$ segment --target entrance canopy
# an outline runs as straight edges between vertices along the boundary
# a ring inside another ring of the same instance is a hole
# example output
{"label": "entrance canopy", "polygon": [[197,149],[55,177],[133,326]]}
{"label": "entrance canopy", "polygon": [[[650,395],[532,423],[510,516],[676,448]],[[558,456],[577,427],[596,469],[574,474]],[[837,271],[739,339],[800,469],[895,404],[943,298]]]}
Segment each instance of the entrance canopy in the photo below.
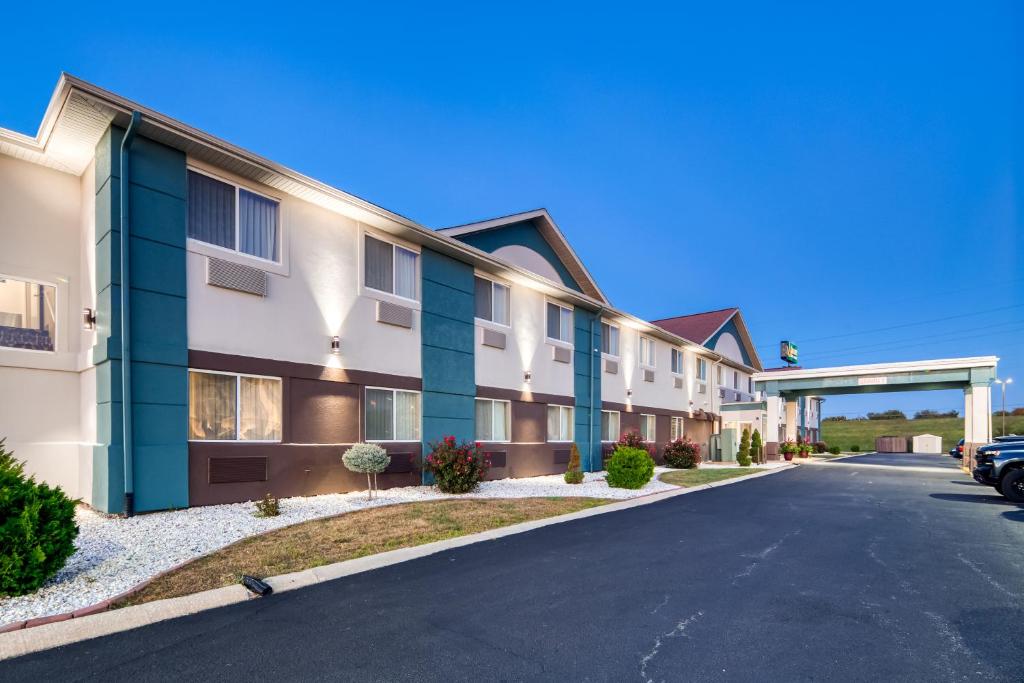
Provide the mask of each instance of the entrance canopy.
{"label": "entrance canopy", "polygon": [[966,389],[972,386],[989,386],[994,379],[998,360],[995,356],[976,357],[873,364],[811,369],[780,370],[756,373],[754,377],[756,388],[769,396],[782,396],[786,397],[950,389]]}

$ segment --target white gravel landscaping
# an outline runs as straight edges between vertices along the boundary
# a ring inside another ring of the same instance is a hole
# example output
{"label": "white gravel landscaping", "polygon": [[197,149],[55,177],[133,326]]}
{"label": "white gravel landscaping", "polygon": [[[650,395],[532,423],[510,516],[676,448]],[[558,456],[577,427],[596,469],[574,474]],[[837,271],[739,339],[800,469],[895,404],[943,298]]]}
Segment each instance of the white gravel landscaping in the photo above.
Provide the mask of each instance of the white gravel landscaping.
{"label": "white gravel landscaping", "polygon": [[106,516],[82,507],[76,513],[81,532],[76,541],[76,551],[63,569],[35,594],[0,599],[0,626],[30,619],[74,611],[114,597],[163,571],[247,537],[299,522],[373,507],[454,497],[497,498],[558,497],[587,497],[625,499],[678,488],[657,480],[658,474],[670,470],[658,466],[653,480],[638,491],[611,488],[604,481],[605,473],[587,473],[583,484],[569,485],[558,475],[484,482],[471,496],[450,496],[426,486],[394,488],[381,491],[375,500],[368,501],[364,492],[281,499],[281,515],[271,518],[254,517],[254,503],[230,504],[140,515],[129,519]]}

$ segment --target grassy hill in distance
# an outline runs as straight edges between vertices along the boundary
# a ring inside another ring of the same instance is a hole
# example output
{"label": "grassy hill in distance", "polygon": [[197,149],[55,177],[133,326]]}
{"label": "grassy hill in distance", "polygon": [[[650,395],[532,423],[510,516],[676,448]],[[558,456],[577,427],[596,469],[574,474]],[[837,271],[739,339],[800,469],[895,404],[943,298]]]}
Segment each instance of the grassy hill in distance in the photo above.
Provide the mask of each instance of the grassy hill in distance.
{"label": "grassy hill in distance", "polygon": [[[875,438],[879,436],[905,436],[909,437],[925,434],[931,434],[943,437],[943,451],[948,451],[963,435],[963,417],[944,418],[870,420],[822,421],[822,439],[830,446],[837,445],[844,451],[850,451],[855,444],[862,452],[874,450]],[[1024,416],[1006,416],[1006,433],[1024,433]],[[1002,417],[993,416],[992,420],[993,436],[1001,435]]]}

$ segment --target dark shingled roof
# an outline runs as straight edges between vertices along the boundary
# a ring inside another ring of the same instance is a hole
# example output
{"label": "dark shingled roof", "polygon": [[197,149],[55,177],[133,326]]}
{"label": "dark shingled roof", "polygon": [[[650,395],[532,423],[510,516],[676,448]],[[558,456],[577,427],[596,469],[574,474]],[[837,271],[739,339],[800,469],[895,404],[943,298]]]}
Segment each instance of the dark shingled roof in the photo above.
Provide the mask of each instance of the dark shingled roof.
{"label": "dark shingled roof", "polygon": [[734,307],[719,310],[651,321],[654,324],[676,335],[702,345],[727,321],[740,309]]}

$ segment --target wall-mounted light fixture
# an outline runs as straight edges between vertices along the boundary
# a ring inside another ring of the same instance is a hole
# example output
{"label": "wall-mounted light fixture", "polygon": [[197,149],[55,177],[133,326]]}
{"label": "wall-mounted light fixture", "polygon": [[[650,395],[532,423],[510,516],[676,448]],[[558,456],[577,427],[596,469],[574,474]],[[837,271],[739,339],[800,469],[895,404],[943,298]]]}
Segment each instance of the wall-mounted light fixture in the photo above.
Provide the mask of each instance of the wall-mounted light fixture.
{"label": "wall-mounted light fixture", "polygon": [[627,397],[631,397],[633,394],[633,390],[631,389],[627,389]]}
{"label": "wall-mounted light fixture", "polygon": [[332,354],[340,354],[340,336],[332,336],[330,344],[330,349]]}
{"label": "wall-mounted light fixture", "polygon": [[97,318],[95,309],[85,307],[87,308],[83,308],[82,316],[83,330],[96,330]]}
{"label": "wall-mounted light fixture", "polygon": [[531,382],[532,378],[532,374],[530,370],[526,370],[524,373],[524,382],[529,383]]}

